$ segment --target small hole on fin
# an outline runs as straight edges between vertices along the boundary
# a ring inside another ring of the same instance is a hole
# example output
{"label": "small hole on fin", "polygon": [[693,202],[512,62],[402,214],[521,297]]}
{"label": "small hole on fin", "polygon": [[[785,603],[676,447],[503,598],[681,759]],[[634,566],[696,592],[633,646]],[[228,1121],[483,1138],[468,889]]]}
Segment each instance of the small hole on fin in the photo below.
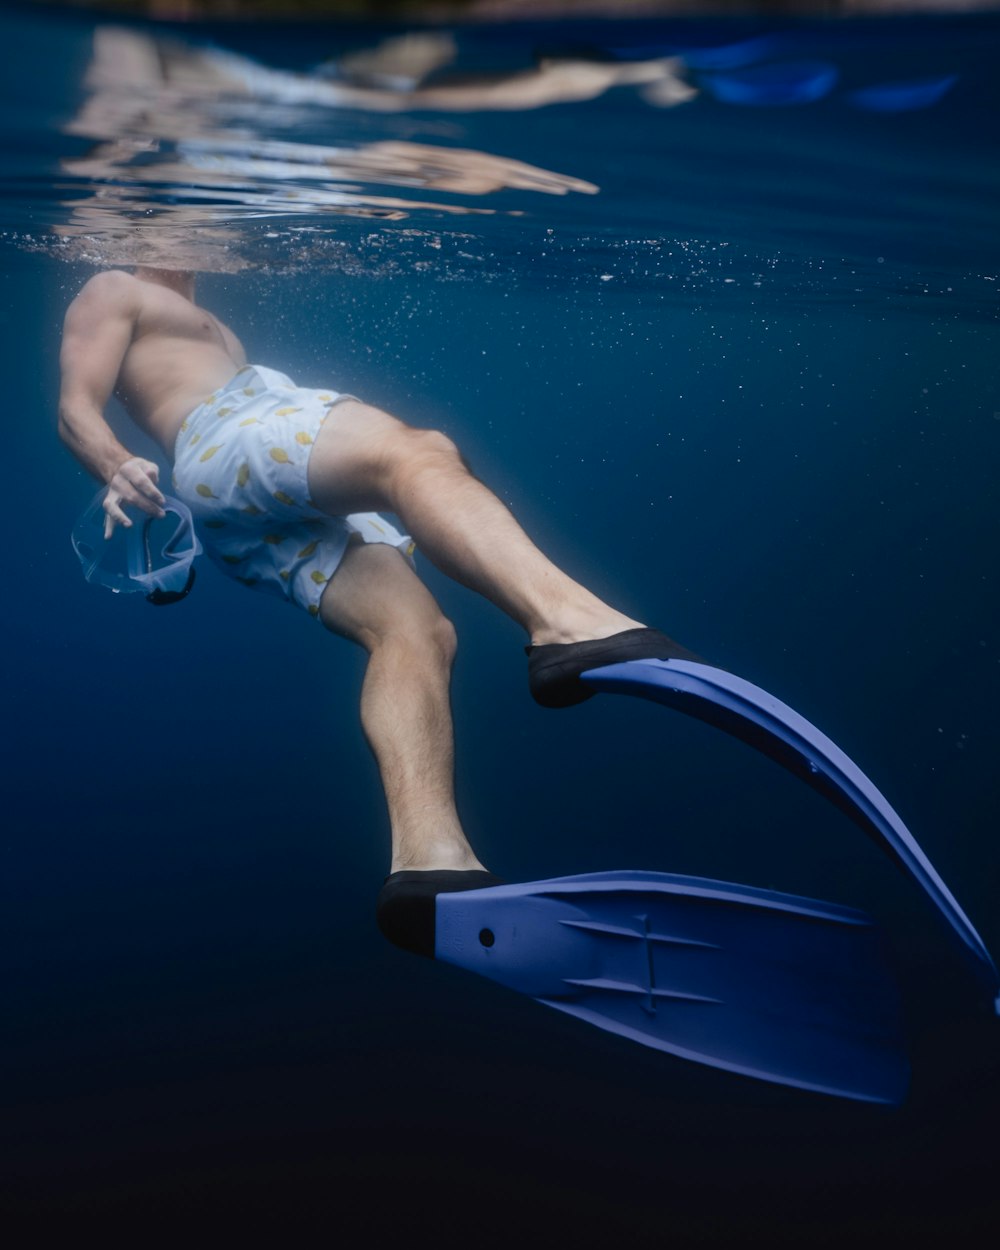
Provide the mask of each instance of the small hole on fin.
{"label": "small hole on fin", "polygon": [[483,946],[488,948],[493,946],[495,942],[495,936],[492,930],[485,928],[479,932],[479,941]]}

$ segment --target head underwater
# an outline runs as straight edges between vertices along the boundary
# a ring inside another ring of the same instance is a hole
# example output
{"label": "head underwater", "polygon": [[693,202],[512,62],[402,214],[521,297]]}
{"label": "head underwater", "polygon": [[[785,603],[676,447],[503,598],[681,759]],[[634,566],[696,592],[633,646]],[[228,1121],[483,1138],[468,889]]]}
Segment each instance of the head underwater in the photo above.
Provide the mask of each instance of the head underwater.
{"label": "head underwater", "polygon": [[193,586],[195,575],[194,561],[203,549],[196,535],[190,511],[184,503],[170,496],[164,497],[164,517],[142,516],[129,527],[116,526],[109,540],[104,537],[105,513],[102,505],[107,490],[101,489],[76,523],[72,532],[72,542],[88,582],[105,586],[115,593],[143,593],[147,601],[158,606],[174,603],[184,598]]}

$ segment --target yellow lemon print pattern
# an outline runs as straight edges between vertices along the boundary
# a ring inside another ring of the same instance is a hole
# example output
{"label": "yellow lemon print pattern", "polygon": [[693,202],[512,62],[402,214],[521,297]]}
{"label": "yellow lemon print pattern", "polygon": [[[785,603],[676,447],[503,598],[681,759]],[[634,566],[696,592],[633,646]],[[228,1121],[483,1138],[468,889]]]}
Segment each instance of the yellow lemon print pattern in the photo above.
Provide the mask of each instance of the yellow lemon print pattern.
{"label": "yellow lemon print pattern", "polygon": [[329,409],[342,398],[337,392],[295,389],[282,374],[246,368],[235,382],[205,400],[205,408],[184,421],[175,470],[175,490],[195,508],[205,546],[226,574],[246,586],[284,598],[320,618],[320,598],[335,576],[347,532],[354,531],[366,540],[393,544],[409,558],[415,545],[377,514],[358,514],[346,520],[326,517],[308,497],[307,469],[310,452]]}

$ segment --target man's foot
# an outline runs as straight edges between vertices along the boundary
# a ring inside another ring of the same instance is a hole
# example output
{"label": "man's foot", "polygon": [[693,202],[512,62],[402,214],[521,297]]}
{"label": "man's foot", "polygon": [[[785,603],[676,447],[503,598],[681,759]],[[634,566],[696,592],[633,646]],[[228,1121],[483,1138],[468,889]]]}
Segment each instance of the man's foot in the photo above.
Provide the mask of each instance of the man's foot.
{"label": "man's foot", "polygon": [[699,657],[658,630],[647,628],[635,628],[603,638],[573,643],[527,646],[530,691],[536,702],[546,707],[568,707],[584,701],[596,693],[579,680],[581,673],[607,665],[641,659],[681,659],[698,661]]}
{"label": "man's foot", "polygon": [[381,933],[392,943],[411,952],[433,958],[435,950],[435,900],[439,893],[480,889],[504,884],[503,880],[485,870],[436,870],[408,870],[396,872],[387,877],[379,894],[376,906],[376,920]]}

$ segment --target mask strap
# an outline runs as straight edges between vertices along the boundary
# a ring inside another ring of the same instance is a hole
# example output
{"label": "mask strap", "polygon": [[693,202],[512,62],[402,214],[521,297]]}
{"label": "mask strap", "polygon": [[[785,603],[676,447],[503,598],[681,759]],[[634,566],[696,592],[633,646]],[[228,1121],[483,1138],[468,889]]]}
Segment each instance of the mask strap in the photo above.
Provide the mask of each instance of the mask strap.
{"label": "mask strap", "polygon": [[[147,602],[157,606],[165,606],[179,602],[187,596],[194,585],[196,572],[195,568],[192,562],[185,585],[180,591],[174,591],[157,588],[145,596]],[[150,544],[150,528],[152,524],[152,518],[145,520],[143,525],[142,536],[146,560],[146,573],[153,573],[153,559]]]}
{"label": "mask strap", "polygon": [[147,602],[157,606],[163,606],[179,602],[187,596],[194,585],[196,572],[193,564],[190,569],[186,583],[183,589],[179,591],[171,591],[160,589],[155,589],[145,596]]}

